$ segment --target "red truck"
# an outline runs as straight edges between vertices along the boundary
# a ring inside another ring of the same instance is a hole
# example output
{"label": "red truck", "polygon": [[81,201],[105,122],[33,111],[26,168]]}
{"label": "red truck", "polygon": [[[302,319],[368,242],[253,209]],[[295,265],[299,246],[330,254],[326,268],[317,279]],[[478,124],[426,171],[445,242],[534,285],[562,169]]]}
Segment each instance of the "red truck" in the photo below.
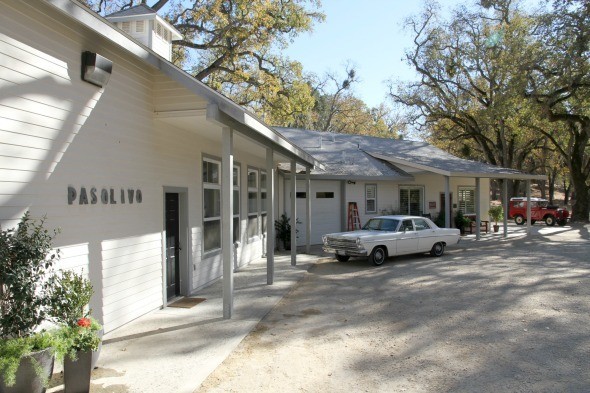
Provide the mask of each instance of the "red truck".
{"label": "red truck", "polygon": [[[531,223],[533,224],[537,221],[544,220],[547,226],[554,226],[556,223],[561,226],[565,225],[570,215],[567,209],[561,208],[557,206],[549,205],[549,200],[538,198],[531,198]],[[521,197],[515,197],[510,199],[509,210],[509,217],[514,219],[515,223],[518,225],[523,225],[527,219],[527,198]]]}

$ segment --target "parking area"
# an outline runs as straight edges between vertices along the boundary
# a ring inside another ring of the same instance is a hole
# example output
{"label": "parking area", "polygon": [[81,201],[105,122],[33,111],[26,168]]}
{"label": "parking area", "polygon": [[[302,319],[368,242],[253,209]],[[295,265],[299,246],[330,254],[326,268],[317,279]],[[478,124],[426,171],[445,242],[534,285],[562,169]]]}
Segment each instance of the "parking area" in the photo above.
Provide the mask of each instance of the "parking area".
{"label": "parking area", "polygon": [[376,267],[361,259],[352,259],[344,264],[328,259],[315,264],[300,282],[256,327],[202,385],[199,392],[326,392],[362,391],[373,392],[472,392],[478,391],[529,392],[589,392],[590,388],[590,226],[549,227],[535,224],[530,237],[523,237],[525,228],[512,226],[507,240],[497,234],[487,235],[477,242],[470,234],[441,258],[419,255],[388,259],[382,266]]}

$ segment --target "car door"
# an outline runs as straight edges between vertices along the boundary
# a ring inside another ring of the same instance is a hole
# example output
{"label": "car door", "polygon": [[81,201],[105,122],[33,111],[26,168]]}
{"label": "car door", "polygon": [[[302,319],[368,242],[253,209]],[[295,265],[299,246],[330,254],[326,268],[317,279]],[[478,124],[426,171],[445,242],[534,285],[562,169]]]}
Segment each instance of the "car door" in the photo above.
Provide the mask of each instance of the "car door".
{"label": "car door", "polygon": [[433,245],[436,241],[436,235],[435,230],[430,227],[426,220],[417,218],[413,220],[414,222],[414,226],[416,230],[418,239],[418,251],[423,252],[430,251]]}
{"label": "car door", "polygon": [[404,219],[400,227],[399,231],[400,233],[397,242],[397,254],[405,254],[416,253],[418,249],[418,236],[416,231],[414,227],[412,219]]}

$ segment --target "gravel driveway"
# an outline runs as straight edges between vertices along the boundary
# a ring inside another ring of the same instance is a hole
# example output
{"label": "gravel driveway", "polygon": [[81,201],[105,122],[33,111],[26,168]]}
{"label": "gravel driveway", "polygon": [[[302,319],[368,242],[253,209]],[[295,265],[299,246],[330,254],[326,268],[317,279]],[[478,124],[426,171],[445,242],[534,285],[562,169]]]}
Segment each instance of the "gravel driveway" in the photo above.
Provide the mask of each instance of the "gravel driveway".
{"label": "gravel driveway", "polygon": [[531,237],[508,240],[489,235],[479,242],[467,240],[448,250],[441,259],[423,255],[393,258],[377,268],[364,260],[354,259],[342,264],[331,259],[315,265],[297,287],[276,306],[258,326],[203,384],[198,392],[565,392],[590,392],[590,226],[553,228],[537,225]]}

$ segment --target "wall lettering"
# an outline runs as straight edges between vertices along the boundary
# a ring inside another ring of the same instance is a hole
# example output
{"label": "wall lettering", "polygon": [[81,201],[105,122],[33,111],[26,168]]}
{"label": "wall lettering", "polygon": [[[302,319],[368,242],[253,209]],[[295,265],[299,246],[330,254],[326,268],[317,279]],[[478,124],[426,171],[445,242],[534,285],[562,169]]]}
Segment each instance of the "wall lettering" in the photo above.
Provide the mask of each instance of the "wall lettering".
{"label": "wall lettering", "polygon": [[[115,188],[102,188],[100,191],[100,202],[103,204],[110,204],[115,205],[119,203],[124,204],[142,203],[142,193],[140,189],[123,188],[119,189],[120,193],[120,198],[117,202]],[[72,186],[67,186],[67,199],[68,205],[72,205],[76,203],[80,205],[98,204],[98,189],[95,187],[91,187],[89,194],[86,187],[81,187],[78,189]]]}

